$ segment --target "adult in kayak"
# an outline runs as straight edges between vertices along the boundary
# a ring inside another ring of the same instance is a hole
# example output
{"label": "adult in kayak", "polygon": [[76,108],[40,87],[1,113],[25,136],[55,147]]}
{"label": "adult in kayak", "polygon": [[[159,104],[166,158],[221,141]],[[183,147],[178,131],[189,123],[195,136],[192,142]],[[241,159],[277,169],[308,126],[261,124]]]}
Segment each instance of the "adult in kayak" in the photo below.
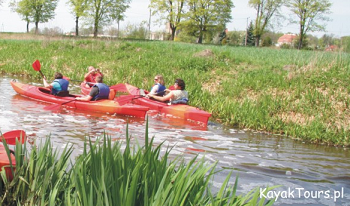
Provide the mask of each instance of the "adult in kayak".
{"label": "adult in kayak", "polygon": [[97,83],[93,85],[89,95],[88,95],[81,97],[77,97],[76,100],[83,101],[91,101],[103,99],[108,99],[109,97],[110,90],[109,86],[103,83],[102,84],[103,78],[102,76],[99,76],[95,78]]}
{"label": "adult in kayak", "polygon": [[166,86],[165,88],[165,83],[162,75],[158,74],[159,75],[156,75],[154,79],[155,83],[151,89],[150,93],[148,94],[151,94],[159,96],[163,96],[165,94]]}
{"label": "adult in kayak", "polygon": [[68,80],[64,79],[62,74],[58,72],[56,72],[54,78],[55,78],[53,82],[50,84],[49,85],[47,81],[45,76],[43,79],[44,87],[52,89],[51,90],[51,94],[58,96],[68,96],[69,94],[68,90],[69,82]]}
{"label": "adult in kayak", "polygon": [[88,68],[89,72],[84,75],[84,82],[86,83],[86,87],[89,88],[93,86],[95,84],[92,84],[97,82],[96,79],[99,76],[103,77],[103,75],[100,71],[100,70],[93,67],[94,66],[89,66]]}
{"label": "adult in kayak", "polygon": [[169,101],[170,104],[187,104],[188,100],[188,93],[185,89],[185,82],[181,79],[176,79],[174,85],[174,90],[170,90],[168,89],[164,90],[168,93],[164,96],[157,96],[153,94],[148,94],[147,96],[159,101],[165,102]]}

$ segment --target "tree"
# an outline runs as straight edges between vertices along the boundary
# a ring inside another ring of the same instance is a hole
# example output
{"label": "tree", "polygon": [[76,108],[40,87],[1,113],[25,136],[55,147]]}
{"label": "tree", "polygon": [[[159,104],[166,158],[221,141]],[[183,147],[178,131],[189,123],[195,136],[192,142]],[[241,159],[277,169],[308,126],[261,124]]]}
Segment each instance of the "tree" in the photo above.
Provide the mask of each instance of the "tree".
{"label": "tree", "polygon": [[319,21],[326,21],[330,20],[324,15],[330,13],[331,3],[327,0],[288,0],[287,5],[291,10],[298,18],[298,20],[291,20],[291,23],[298,23],[300,27],[299,30],[298,49],[301,49],[303,45],[303,41],[305,41],[307,32],[312,31],[310,32],[319,31],[325,31],[325,25],[322,25],[316,22]]}
{"label": "tree", "polygon": [[79,36],[79,18],[86,15],[86,12],[89,7],[89,0],[69,0],[68,3],[72,10],[73,15],[74,13],[75,19],[75,35],[78,36]]}
{"label": "tree", "polygon": [[31,8],[30,1],[25,1],[24,0],[17,2],[18,1],[14,1],[10,2],[10,6],[14,12],[18,13],[22,20],[26,21],[26,30],[28,34],[29,32],[29,25],[31,21]]}
{"label": "tree", "polygon": [[260,40],[262,35],[264,34],[265,30],[269,23],[271,19],[274,15],[279,14],[279,10],[282,6],[284,4],[284,0],[249,0],[249,5],[256,10],[256,15],[254,32],[255,38],[255,46],[259,47]]}
{"label": "tree", "polygon": [[[113,20],[117,19],[123,12],[119,13],[117,12],[116,14],[116,11],[125,11],[128,6],[130,2],[129,0],[91,0],[91,4],[89,16],[93,19],[94,31],[94,37],[97,37],[98,33],[98,30],[106,24],[111,22]],[[125,9],[120,9],[125,6]]]}
{"label": "tree", "polygon": [[169,24],[171,31],[171,40],[173,41],[175,37],[175,33],[177,28],[180,23],[184,13],[184,10],[185,0],[151,0],[150,8],[153,9],[152,15],[156,14],[160,15],[160,20],[164,20]]}
{"label": "tree", "polygon": [[251,21],[248,28],[247,27],[246,37],[244,39],[245,43],[244,41],[244,45],[249,46],[254,46],[255,44],[254,29],[254,27],[252,21]]}
{"label": "tree", "polygon": [[127,9],[129,8],[130,0],[119,0],[117,6],[112,7],[111,10],[111,19],[117,21],[118,26],[117,33],[118,38],[119,36],[119,25],[120,21],[123,21],[125,17],[124,14],[126,10]]}
{"label": "tree", "polygon": [[41,23],[45,23],[47,22],[55,16],[54,12],[56,8],[58,0],[21,0],[18,2],[14,1],[11,3],[12,7],[22,18],[24,20],[27,22],[27,33],[29,29],[29,22],[34,22],[35,24],[35,32],[37,35],[38,31],[38,24]]}
{"label": "tree", "polygon": [[197,31],[196,35],[198,39],[197,43],[202,43],[203,36],[209,28],[209,27],[213,27],[217,28],[218,32],[225,28],[225,24],[229,22],[232,19],[231,14],[231,9],[233,6],[232,0],[189,0],[188,4],[189,10],[186,14],[187,19],[187,24],[195,27]]}

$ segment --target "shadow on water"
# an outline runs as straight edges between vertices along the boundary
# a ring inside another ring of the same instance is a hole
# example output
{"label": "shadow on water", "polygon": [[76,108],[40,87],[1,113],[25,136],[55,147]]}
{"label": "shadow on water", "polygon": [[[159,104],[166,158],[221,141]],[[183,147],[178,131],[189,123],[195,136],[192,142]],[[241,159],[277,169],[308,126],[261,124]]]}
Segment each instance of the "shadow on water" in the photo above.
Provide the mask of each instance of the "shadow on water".
{"label": "shadow on water", "polygon": [[[224,169],[218,171],[213,184],[214,188],[219,188],[229,172],[234,171],[232,176],[239,175],[238,192],[245,194],[256,187],[263,188],[267,186],[282,185],[276,191],[295,190],[302,187],[306,191],[339,191],[344,190],[344,196],[336,200],[322,196],[313,198],[305,196],[298,196],[278,199],[275,205],[346,205],[350,200],[350,154],[348,149],[318,145],[307,144],[284,137],[243,130],[238,128],[226,127],[215,122],[209,122],[208,126],[204,128],[192,123],[185,122],[180,119],[164,117],[155,112],[149,112],[148,132],[150,137],[155,137],[154,144],[163,144],[162,152],[166,151],[168,147],[171,148],[170,159],[180,155],[187,159],[197,156],[210,163],[217,162],[219,168]],[[95,139],[105,132],[109,134],[114,141],[125,141],[127,122],[132,142],[137,142],[142,145],[144,141],[146,123],[145,119],[136,118],[117,115],[89,112],[63,107],[56,111],[48,111],[43,108],[49,104],[24,97],[17,94],[10,85],[11,78],[3,77],[0,81],[0,131],[4,132],[16,129],[24,129],[31,138],[39,141],[51,135],[52,144],[58,148],[62,148],[68,143],[73,145],[76,154],[81,152],[85,138]],[[20,79],[19,81],[30,83],[30,80]],[[74,86],[74,92],[79,93],[78,87]]]}

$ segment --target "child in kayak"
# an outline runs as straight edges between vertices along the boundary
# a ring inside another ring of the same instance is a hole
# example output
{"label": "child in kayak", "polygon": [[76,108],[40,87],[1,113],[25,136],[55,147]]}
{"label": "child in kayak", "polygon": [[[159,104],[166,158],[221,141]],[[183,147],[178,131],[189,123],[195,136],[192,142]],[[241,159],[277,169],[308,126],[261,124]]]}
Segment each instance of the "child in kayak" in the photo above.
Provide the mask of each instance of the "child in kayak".
{"label": "child in kayak", "polygon": [[151,94],[159,96],[163,96],[165,92],[166,88],[164,85],[165,85],[165,83],[162,75],[158,74],[159,75],[156,75],[154,79],[155,83],[151,89],[152,90],[148,93]]}
{"label": "child in kayak", "polygon": [[96,78],[99,76],[103,77],[103,75],[100,71],[100,70],[93,67],[94,66],[89,66],[88,68],[89,72],[84,75],[84,83],[86,83],[86,87],[89,88],[93,86],[94,84],[92,83],[96,83]]}
{"label": "child in kayak", "polygon": [[58,96],[68,96],[69,94],[68,90],[69,82],[68,80],[64,79],[62,74],[58,72],[56,72],[54,78],[55,78],[53,82],[50,84],[47,83],[46,77],[43,78],[43,83],[45,88],[50,88],[51,90],[51,94]]}
{"label": "child in kayak", "polygon": [[106,84],[102,83],[103,78],[101,77],[103,76],[99,76],[95,78],[97,83],[93,85],[89,95],[88,95],[81,97],[77,97],[76,100],[83,101],[91,101],[103,99],[107,99],[109,98],[110,88]]}
{"label": "child in kayak", "polygon": [[185,82],[181,79],[176,79],[174,85],[174,90],[170,90],[168,89],[164,90],[168,93],[164,96],[157,96],[153,94],[148,94],[147,97],[150,97],[155,99],[156,100],[164,102],[169,101],[170,104],[187,104],[188,102],[188,93],[185,89]]}

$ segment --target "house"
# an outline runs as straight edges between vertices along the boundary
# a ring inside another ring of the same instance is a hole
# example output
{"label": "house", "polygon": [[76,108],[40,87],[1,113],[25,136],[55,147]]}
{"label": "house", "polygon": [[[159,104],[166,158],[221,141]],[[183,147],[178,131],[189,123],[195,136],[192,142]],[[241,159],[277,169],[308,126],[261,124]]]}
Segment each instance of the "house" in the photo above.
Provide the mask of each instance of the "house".
{"label": "house", "polygon": [[280,46],[284,44],[291,45],[292,45],[293,42],[296,37],[297,39],[297,35],[293,34],[285,34],[279,38],[277,42],[277,46]]}
{"label": "house", "polygon": [[331,45],[329,46],[324,50],[327,51],[337,51],[338,49],[339,48],[335,45]]}

